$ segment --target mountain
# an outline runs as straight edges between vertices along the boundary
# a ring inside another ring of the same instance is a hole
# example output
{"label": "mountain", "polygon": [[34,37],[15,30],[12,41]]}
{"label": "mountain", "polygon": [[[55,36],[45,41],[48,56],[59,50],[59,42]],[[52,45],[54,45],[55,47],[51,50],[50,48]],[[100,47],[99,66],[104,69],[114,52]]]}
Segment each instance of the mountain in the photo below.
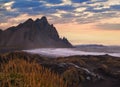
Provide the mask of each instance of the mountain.
{"label": "mountain", "polygon": [[31,18],[26,21],[25,22],[20,24],[16,26],[11,27],[5,30],[4,31],[0,30],[0,47],[5,48],[10,48],[21,49],[25,49],[42,48],[67,48],[72,47],[71,43],[64,37],[63,39],[59,37],[58,33],[56,29],[53,24],[49,24],[46,17],[44,16],[40,19],[36,19],[35,21],[31,19]]}
{"label": "mountain", "polygon": [[94,44],[90,44],[86,45],[78,45],[74,46],[77,47],[75,48],[81,50],[81,51],[94,52],[100,52],[113,53],[120,53],[120,46],[107,46]]}

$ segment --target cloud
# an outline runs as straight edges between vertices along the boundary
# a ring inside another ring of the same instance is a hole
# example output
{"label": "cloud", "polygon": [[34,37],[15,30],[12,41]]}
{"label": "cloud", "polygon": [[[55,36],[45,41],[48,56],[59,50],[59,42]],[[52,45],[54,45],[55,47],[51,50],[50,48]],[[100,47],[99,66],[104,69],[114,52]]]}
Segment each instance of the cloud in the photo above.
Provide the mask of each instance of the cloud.
{"label": "cloud", "polygon": [[49,8],[51,9],[64,10],[69,11],[73,11],[74,9],[75,8],[69,5],[65,5],[63,6],[56,6]]}
{"label": "cloud", "polygon": [[74,3],[80,3],[85,2],[90,0],[70,0]]}
{"label": "cloud", "polygon": [[112,24],[120,24],[120,17],[112,17],[110,18],[105,18],[99,21],[99,24],[107,24],[105,23]]}
{"label": "cloud", "polygon": [[[106,19],[108,20],[115,17],[120,17],[120,0],[10,0],[0,0],[0,22],[3,23],[7,23],[8,21],[8,19],[10,19],[18,17],[21,15],[26,14],[28,14],[28,16],[35,15],[31,17],[33,17],[37,15],[44,15],[52,19],[49,20],[52,21],[54,23],[67,23],[74,22],[79,24],[96,23],[102,23],[100,22],[104,20],[102,19]],[[105,23],[107,23],[106,20]],[[19,21],[20,23],[20,20]]]}
{"label": "cloud", "polygon": [[75,11],[77,12],[81,12],[86,10],[86,8],[84,7],[79,7],[81,8],[76,8]]}
{"label": "cloud", "polygon": [[8,2],[0,4],[0,10],[4,10],[5,12],[5,10],[8,11],[15,11],[15,9],[12,9],[12,5],[16,2],[15,1],[12,1]]}
{"label": "cloud", "polygon": [[57,12],[50,15],[55,16],[61,18],[63,14],[68,14],[68,12],[63,10],[56,10]]}
{"label": "cloud", "polygon": [[97,24],[96,26],[102,29],[113,30],[120,30],[120,24],[116,24],[112,23],[114,24],[110,23],[112,24],[106,23],[104,24]]}

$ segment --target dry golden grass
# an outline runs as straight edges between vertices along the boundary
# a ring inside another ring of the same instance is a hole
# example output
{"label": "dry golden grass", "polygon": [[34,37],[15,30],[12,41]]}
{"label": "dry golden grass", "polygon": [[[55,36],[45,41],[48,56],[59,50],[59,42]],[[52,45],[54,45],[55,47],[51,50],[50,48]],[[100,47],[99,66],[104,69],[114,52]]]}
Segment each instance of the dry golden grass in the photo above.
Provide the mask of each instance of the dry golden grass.
{"label": "dry golden grass", "polygon": [[30,63],[22,59],[21,60],[19,59],[13,59],[15,60],[10,60],[8,63],[0,64],[0,87],[67,87],[67,86],[63,80],[60,76],[56,74],[51,72],[50,70],[45,68],[34,62],[32,62]]}

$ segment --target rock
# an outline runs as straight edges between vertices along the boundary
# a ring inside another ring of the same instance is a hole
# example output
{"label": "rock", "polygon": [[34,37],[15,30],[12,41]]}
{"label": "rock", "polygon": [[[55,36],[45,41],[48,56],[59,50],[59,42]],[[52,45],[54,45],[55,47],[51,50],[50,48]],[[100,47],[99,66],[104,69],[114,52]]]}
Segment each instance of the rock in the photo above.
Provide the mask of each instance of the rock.
{"label": "rock", "polygon": [[68,38],[63,37],[62,41],[67,44],[71,44],[70,43],[67,39]]}
{"label": "rock", "polygon": [[59,36],[57,31],[53,24],[51,26],[48,22],[46,17],[44,15],[41,19],[37,18],[35,21],[30,18],[26,21],[24,23],[20,23],[18,26],[14,26],[7,29],[5,31],[0,31],[0,33],[2,32],[2,34],[0,36],[0,47],[9,48],[27,49],[40,48],[57,48],[55,47],[63,48],[72,47],[72,46],[66,38],[61,39]]}
{"label": "rock", "polygon": [[2,32],[2,29],[0,29],[0,32]]}

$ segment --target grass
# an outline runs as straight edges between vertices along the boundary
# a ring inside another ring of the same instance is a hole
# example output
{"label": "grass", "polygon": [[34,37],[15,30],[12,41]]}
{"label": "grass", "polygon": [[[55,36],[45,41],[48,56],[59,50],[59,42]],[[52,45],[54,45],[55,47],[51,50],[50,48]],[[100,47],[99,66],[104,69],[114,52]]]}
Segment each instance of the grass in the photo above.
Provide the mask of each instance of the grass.
{"label": "grass", "polygon": [[67,87],[67,86],[63,80],[60,76],[52,72],[48,69],[45,68],[34,62],[29,62],[22,59],[15,59],[8,61],[8,63],[1,63],[0,66],[0,87]]}

